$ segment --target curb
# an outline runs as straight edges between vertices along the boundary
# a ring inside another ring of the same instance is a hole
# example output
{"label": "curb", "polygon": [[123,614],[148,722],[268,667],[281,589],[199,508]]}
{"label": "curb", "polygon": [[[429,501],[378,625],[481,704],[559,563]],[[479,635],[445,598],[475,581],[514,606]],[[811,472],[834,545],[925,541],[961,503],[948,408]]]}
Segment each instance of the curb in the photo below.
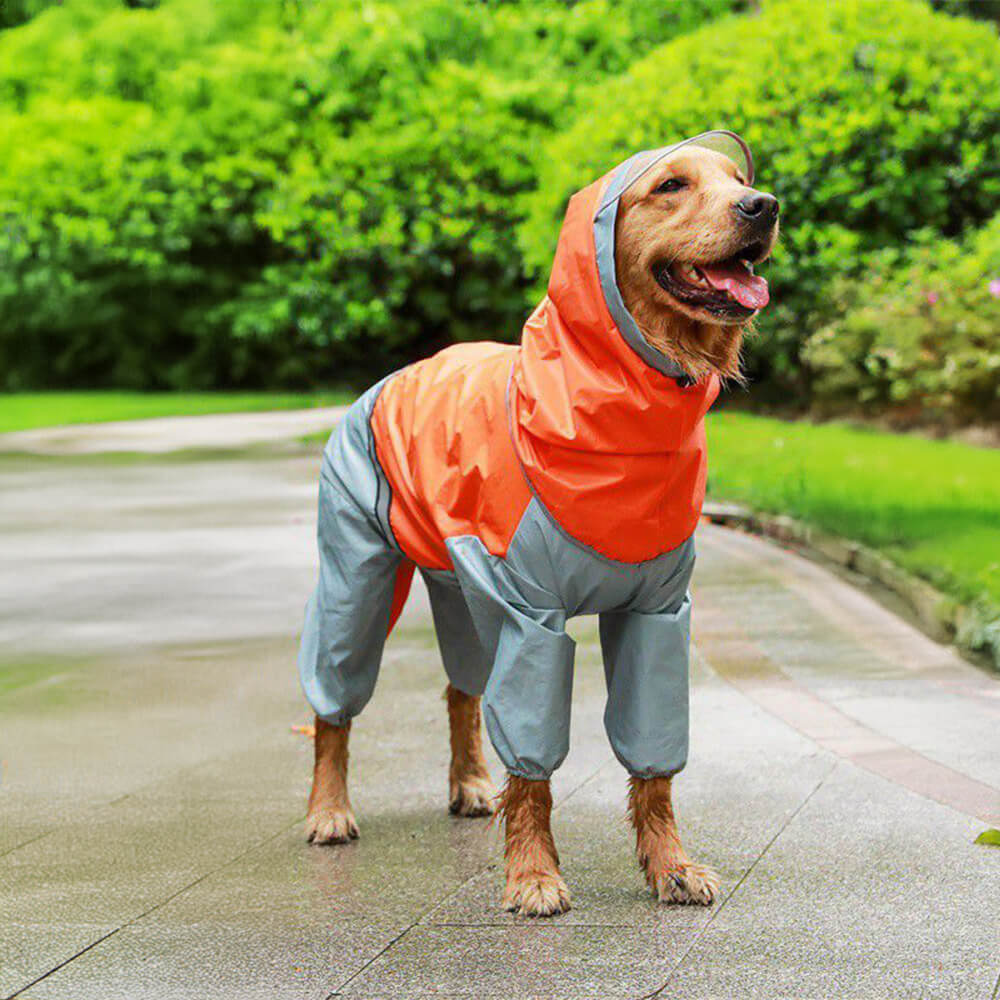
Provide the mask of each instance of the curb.
{"label": "curb", "polygon": [[954,644],[964,651],[983,657],[996,669],[1000,671],[1000,609],[985,602],[964,605],[939,591],[920,578],[904,570],[880,553],[859,543],[830,534],[788,516],[759,513],[738,504],[708,501],[704,505],[703,514],[711,523],[764,536],[797,550],[809,557],[828,561],[856,573],[894,593],[906,604],[922,631],[938,642]]}

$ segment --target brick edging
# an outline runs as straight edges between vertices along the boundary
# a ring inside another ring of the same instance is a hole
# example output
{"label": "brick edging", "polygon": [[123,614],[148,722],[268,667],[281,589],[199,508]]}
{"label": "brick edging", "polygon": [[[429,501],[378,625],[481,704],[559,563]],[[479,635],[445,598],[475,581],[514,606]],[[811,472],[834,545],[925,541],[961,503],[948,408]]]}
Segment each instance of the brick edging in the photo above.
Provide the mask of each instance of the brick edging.
{"label": "brick edging", "polygon": [[984,657],[1000,671],[1000,608],[983,603],[963,604],[939,591],[924,580],[904,570],[882,554],[864,545],[823,531],[786,515],[774,515],[757,512],[738,504],[708,501],[704,504],[703,514],[712,523],[743,530],[768,537],[801,550],[807,555],[818,556],[859,574],[891,591],[903,600],[912,612],[919,627],[932,638],[940,642],[953,643],[962,649]]}

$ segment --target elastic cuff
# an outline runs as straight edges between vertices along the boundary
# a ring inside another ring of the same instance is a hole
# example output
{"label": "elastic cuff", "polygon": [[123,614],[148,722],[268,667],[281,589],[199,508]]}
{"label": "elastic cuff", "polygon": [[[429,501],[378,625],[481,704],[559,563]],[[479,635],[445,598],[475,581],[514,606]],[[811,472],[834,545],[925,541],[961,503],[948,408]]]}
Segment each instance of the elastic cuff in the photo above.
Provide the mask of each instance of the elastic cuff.
{"label": "elastic cuff", "polygon": [[673,778],[684,769],[685,763],[673,770],[667,770],[643,769],[636,772],[626,766],[630,779],[649,780],[656,778]]}
{"label": "elastic cuff", "polygon": [[341,728],[348,725],[352,721],[353,717],[344,712],[340,712],[330,716],[317,714],[318,718],[325,722],[329,725],[336,728]]}
{"label": "elastic cuff", "polygon": [[507,769],[507,775],[510,777],[516,777],[530,781],[547,781],[551,780],[551,774],[541,774],[536,773],[532,774],[528,774]]}

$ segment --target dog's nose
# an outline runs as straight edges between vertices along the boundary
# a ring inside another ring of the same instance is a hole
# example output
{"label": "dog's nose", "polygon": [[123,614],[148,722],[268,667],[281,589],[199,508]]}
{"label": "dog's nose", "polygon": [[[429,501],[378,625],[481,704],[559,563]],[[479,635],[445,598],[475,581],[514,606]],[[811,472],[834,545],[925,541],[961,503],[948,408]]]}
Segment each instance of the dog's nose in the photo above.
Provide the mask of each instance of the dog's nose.
{"label": "dog's nose", "polygon": [[772,223],[776,220],[779,213],[779,203],[777,198],[770,194],[754,191],[743,196],[734,206],[736,213],[743,219],[756,223]]}

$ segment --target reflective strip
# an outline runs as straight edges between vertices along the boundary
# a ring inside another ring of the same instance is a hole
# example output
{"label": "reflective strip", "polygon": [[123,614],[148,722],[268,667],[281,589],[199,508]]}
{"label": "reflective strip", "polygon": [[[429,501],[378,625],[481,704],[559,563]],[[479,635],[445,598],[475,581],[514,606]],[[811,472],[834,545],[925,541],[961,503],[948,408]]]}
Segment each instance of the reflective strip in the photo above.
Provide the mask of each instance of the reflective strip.
{"label": "reflective strip", "polygon": [[628,160],[616,170],[610,181],[609,190],[619,189],[619,193],[611,200],[605,200],[594,219],[595,249],[598,271],[603,296],[616,327],[625,341],[646,364],[668,377],[691,384],[690,376],[682,367],[650,344],[640,330],[624,303],[617,284],[614,253],[615,239],[615,226],[620,194],[632,160]]}

